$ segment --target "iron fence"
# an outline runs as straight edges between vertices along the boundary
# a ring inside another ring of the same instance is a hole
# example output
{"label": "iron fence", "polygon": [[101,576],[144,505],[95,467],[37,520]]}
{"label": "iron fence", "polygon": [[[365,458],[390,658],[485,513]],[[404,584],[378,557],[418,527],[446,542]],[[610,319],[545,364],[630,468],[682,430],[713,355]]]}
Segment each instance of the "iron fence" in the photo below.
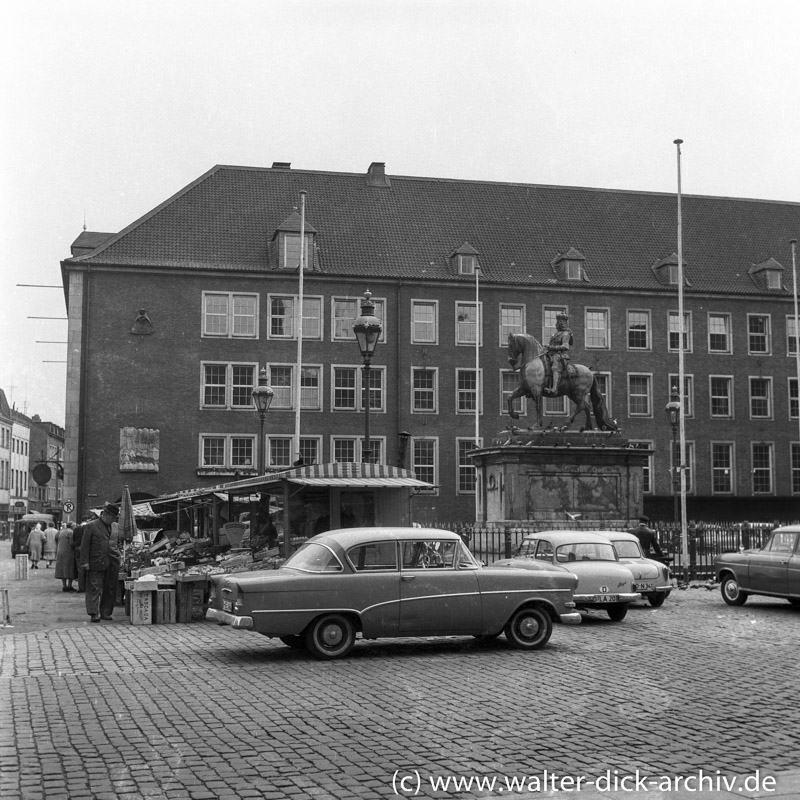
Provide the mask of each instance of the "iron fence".
{"label": "iron fence", "polygon": [[[716,556],[722,553],[760,547],[775,527],[789,522],[719,523],[691,522],[687,527],[688,550],[688,564],[684,563],[680,525],[670,521],[650,521],[650,527],[654,529],[664,555],[670,563],[674,576],[680,580],[707,580],[714,576],[713,562]],[[518,524],[483,526],[472,523],[438,523],[434,526],[457,532],[468,545],[475,556],[486,564],[502,558],[511,558],[525,535],[547,529],[572,529],[578,526],[567,523]],[[592,530],[627,530],[627,525],[601,527],[593,524]],[[582,527],[587,528],[585,520]]]}

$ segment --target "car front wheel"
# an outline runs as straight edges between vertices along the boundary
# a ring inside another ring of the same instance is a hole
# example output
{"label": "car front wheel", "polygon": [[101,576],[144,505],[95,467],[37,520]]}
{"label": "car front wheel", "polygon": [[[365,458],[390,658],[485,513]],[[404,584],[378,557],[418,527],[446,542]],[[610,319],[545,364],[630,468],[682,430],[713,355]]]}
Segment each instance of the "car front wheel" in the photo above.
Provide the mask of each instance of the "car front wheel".
{"label": "car front wheel", "polygon": [[332,659],[344,657],[352,648],[355,642],[355,629],[353,624],[347,617],[337,614],[331,614],[320,617],[313,622],[305,634],[305,643],[308,650],[315,658],[326,659]]}
{"label": "car front wheel", "polygon": [[723,599],[726,604],[733,606],[740,606],[744,604],[748,598],[748,594],[740,589],[738,582],[734,576],[728,575],[722,579],[720,590]]}
{"label": "car front wheel", "polygon": [[661,607],[669,595],[669,592],[658,592],[648,595],[648,601],[651,606],[655,608]]}
{"label": "car front wheel", "polygon": [[615,622],[621,621],[626,617],[628,610],[628,605],[624,602],[619,604],[614,604],[607,609],[607,613],[610,619]]}
{"label": "car front wheel", "polygon": [[504,631],[507,641],[516,648],[527,650],[539,649],[547,643],[552,633],[552,622],[547,612],[539,608],[531,607],[521,609],[515,612],[506,624]]}

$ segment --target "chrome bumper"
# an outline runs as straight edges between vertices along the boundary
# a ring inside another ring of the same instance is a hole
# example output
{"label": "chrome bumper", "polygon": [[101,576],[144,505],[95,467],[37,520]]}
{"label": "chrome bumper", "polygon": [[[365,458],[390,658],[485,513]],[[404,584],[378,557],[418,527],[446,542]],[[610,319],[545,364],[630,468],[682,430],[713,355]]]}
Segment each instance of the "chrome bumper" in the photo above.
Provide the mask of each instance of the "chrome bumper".
{"label": "chrome bumper", "polygon": [[228,625],[234,628],[243,629],[253,629],[253,621],[252,617],[246,616],[237,616],[228,612],[224,612],[213,608],[208,608],[206,614],[206,619],[214,621],[221,625]]}
{"label": "chrome bumper", "polygon": [[582,616],[579,612],[575,611],[576,612],[570,612],[564,613],[559,615],[559,619],[561,623],[566,624],[572,624],[570,625],[580,624],[582,620]]}

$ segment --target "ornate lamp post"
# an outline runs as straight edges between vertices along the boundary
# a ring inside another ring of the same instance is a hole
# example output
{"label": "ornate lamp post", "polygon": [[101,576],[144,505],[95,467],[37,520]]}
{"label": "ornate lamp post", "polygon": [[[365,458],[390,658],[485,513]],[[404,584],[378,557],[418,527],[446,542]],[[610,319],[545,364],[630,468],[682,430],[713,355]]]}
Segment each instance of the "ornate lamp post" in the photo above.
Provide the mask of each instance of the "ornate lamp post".
{"label": "ornate lamp post", "polygon": [[362,462],[371,463],[372,459],[370,436],[370,417],[371,395],[370,378],[371,362],[382,328],[381,322],[375,315],[375,306],[371,299],[371,293],[367,290],[361,303],[361,314],[354,322],[353,329],[363,360],[363,377],[365,404],[365,433],[362,457]]}
{"label": "ornate lamp post", "polygon": [[266,368],[262,367],[259,374],[259,379],[258,386],[251,392],[257,412],[259,416],[260,422],[259,455],[259,474],[263,475],[266,470],[265,461],[266,451],[264,439],[264,422],[266,414],[274,397],[274,390],[268,385]]}
{"label": "ornate lamp post", "polygon": [[680,459],[677,447],[677,438],[681,409],[677,387],[673,385],[670,400],[665,407],[665,411],[668,417],[672,433],[672,486],[674,502],[674,520],[676,523],[680,522],[680,468],[679,463]]}

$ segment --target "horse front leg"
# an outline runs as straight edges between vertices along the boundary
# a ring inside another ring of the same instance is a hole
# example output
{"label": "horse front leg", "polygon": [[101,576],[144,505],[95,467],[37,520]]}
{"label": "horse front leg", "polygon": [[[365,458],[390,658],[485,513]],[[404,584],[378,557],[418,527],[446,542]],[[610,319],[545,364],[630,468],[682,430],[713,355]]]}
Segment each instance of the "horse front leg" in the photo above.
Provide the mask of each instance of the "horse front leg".
{"label": "horse front leg", "polygon": [[507,403],[509,416],[513,419],[519,419],[519,414],[514,410],[513,405],[514,400],[525,395],[525,391],[522,387],[518,387],[508,398]]}

